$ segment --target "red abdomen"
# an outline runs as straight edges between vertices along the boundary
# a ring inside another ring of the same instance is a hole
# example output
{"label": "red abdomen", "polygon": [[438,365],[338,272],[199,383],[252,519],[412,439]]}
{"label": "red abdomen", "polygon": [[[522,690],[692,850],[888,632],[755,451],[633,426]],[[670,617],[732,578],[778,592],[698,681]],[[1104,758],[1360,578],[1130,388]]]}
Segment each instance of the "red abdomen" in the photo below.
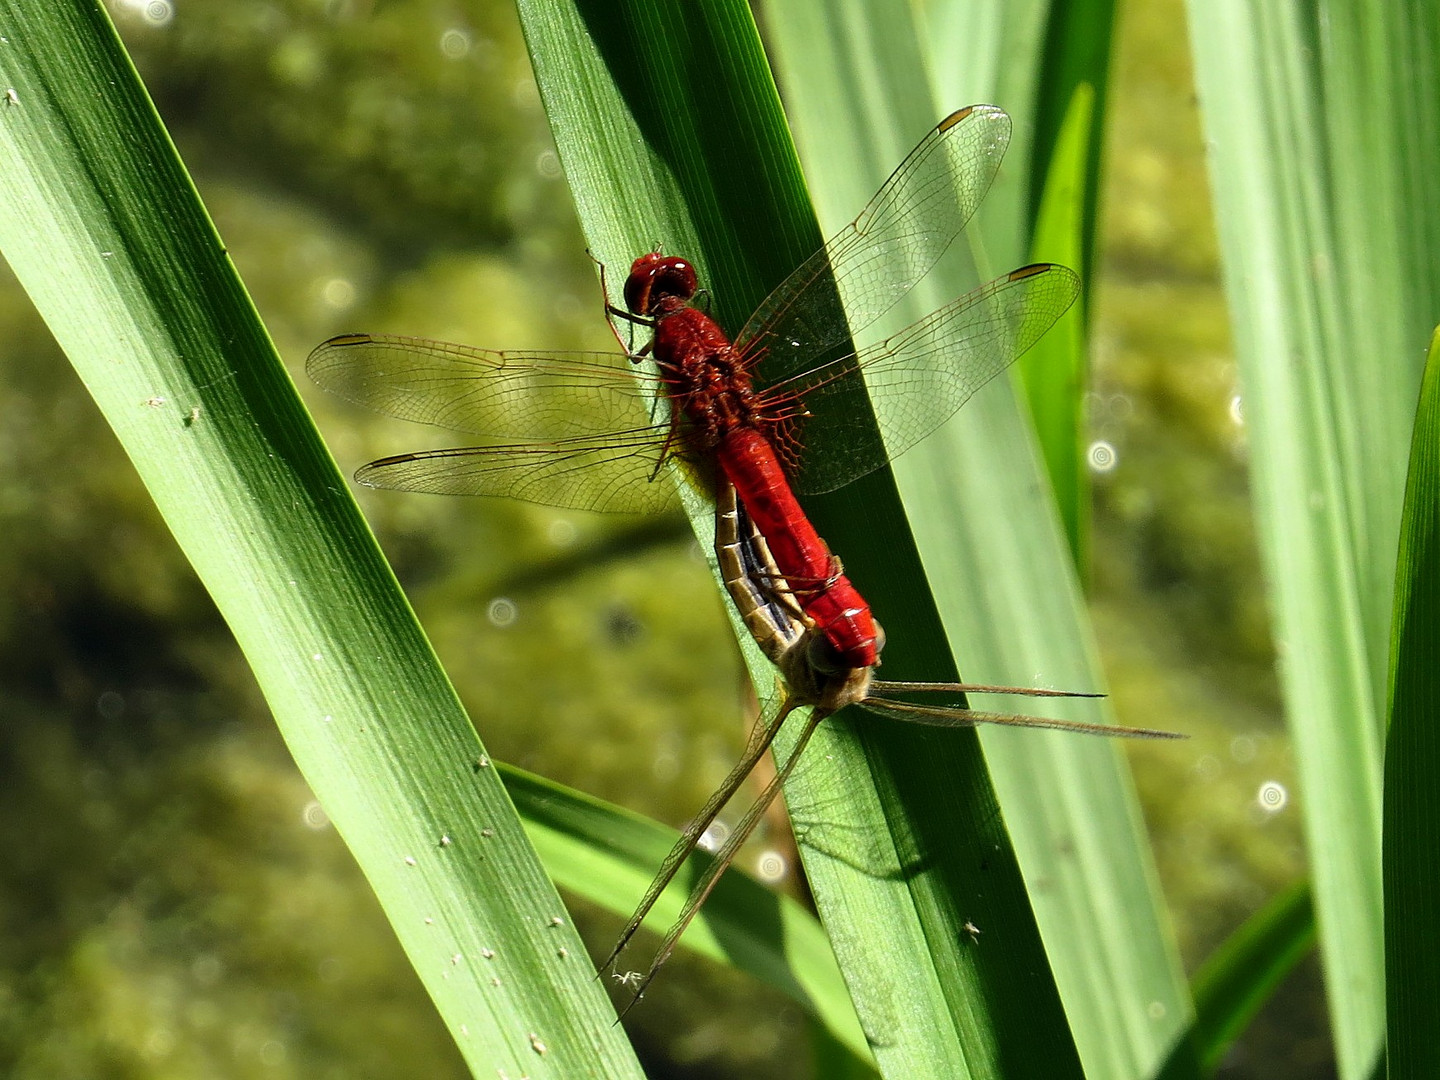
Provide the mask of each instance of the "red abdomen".
{"label": "red abdomen", "polygon": [[777,566],[803,609],[815,622],[844,665],[866,669],[879,663],[879,636],[872,613],[806,517],[794,496],[766,430],[766,418],[757,403],[748,367],[715,322],[699,310],[687,306],[658,316],[653,351],[676,407],[689,419],[697,451],[714,454],[771,550]]}
{"label": "red abdomen", "polygon": [[838,563],[806,517],[793,494],[769,442],[754,428],[735,428],[719,447],[718,459],[755,524],[768,543],[776,564],[803,609],[817,624],[844,664],[855,668],[876,666],[879,659],[879,635],[870,608],[840,569]]}

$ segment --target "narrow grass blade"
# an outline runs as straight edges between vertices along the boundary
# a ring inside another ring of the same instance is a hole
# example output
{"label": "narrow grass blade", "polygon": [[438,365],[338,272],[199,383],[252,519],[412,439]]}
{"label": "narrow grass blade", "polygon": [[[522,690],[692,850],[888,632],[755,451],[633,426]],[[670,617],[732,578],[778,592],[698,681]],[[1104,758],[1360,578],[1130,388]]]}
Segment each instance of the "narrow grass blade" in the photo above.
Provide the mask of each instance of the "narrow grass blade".
{"label": "narrow grass blade", "polygon": [[[1029,894],[1087,1076],[1147,1076],[1187,1023],[1189,999],[1166,922],[1133,789],[1113,744],[1026,732],[982,731],[986,761],[1030,890]],[[1100,682],[1071,558],[1046,491],[1034,442],[1004,385],[991,385],[946,427],[900,459],[894,467],[950,644],[966,675],[978,680],[1092,690]],[[770,20],[781,77],[823,218],[836,223],[877,172],[883,176],[886,137],[899,143],[954,103],[929,103],[914,31],[903,32],[893,14],[856,3],[837,5],[788,4]],[[1017,227],[1007,249],[982,221],[990,256],[1025,261]],[[1103,705],[1072,703],[1055,714],[1085,720],[1105,720]],[[963,267],[950,269],[938,301],[967,287]],[[855,85],[848,75],[864,61],[887,74]],[[1010,168],[1027,175],[1021,144],[1012,142]],[[898,649],[884,676],[901,678],[891,667],[913,662]],[[889,582],[881,555],[868,581]],[[946,42],[927,39],[930,55],[945,54]],[[960,64],[970,43],[949,42]],[[992,947],[983,919],[976,917],[983,945]]]}
{"label": "narrow grass blade", "polygon": [[[1053,168],[1052,160],[1067,135],[1072,109],[1083,88],[1092,97],[1088,110],[1093,117],[1104,117],[1108,111],[1112,40],[1116,22],[1115,0],[1058,0],[1050,6],[1046,27],[1045,50],[1039,73],[1030,198],[1030,219],[1038,225],[1041,218],[1046,179]],[[1096,220],[1105,125],[1096,122],[1089,125],[1084,156],[1086,172],[1080,186],[1084,196],[1080,235],[1085,248],[1076,266],[1094,267],[1097,235]]]}
{"label": "narrow grass blade", "polygon": [[1382,744],[1396,550],[1407,453],[1425,343],[1440,314],[1440,212],[1428,180],[1440,170],[1440,5],[1431,2],[1362,6],[1280,6],[1225,0],[1190,4],[1190,22],[1251,455],[1254,502],[1303,797],[1315,907],[1340,1076],[1347,1080],[1371,1076],[1382,1046],[1384,988],[1380,841]]}
{"label": "narrow grass blade", "polygon": [[11,91],[0,104],[0,165],[7,187],[0,209],[0,248],[136,466],[171,530],[235,633],[303,773],[358,860],[476,1076],[640,1076],[639,1068],[494,770],[478,768],[479,742],[301,403],[101,6],[84,0],[0,3],[0,84]]}
{"label": "narrow grass blade", "polygon": [[[1080,450],[1085,424],[1085,389],[1088,385],[1085,340],[1085,293],[1054,329],[1021,359],[1018,370],[1072,556],[1082,574],[1087,566],[1090,497],[1089,472]],[[1086,242],[1083,232],[1094,95],[1087,83],[1077,88],[1054,147],[1031,246],[1031,257],[1037,261],[1053,261],[1074,267],[1084,275]]]}
{"label": "narrow grass blade", "polygon": [[1278,896],[1253,915],[1210,956],[1193,979],[1196,1014],[1194,1046],[1203,1071],[1213,1073],[1233,1043],[1293,969],[1314,948],[1316,933],[1308,883],[1301,882]]}
{"label": "narrow grass blade", "polygon": [[1432,338],[1414,431],[1397,570],[1390,715],[1385,764],[1384,846],[1385,928],[1388,1075],[1393,1078],[1425,1078],[1440,1075],[1440,1043],[1435,1039],[1434,1020],[1440,1013],[1440,864],[1435,857],[1435,837],[1440,834],[1440,805],[1435,777],[1440,776],[1440,629],[1440,333]]}

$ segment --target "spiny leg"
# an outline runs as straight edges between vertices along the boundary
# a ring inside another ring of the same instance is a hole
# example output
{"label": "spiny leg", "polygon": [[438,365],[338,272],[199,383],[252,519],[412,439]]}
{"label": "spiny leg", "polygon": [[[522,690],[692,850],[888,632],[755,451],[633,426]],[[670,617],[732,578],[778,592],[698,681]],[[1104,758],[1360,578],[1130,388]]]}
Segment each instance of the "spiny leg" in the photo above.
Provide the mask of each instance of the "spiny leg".
{"label": "spiny leg", "polygon": [[666,857],[610,953],[598,970],[603,973],[612,967],[658,899],[725,805],[740,787],[770,746],[789,714],[798,704],[787,698],[776,712],[774,719],[767,723],[761,718],[753,728],[745,752],[719,787],[685,829]]}
{"label": "spiny leg", "polygon": [[737,825],[735,830],[713,858],[692,891],[676,921],[667,932],[644,977],[636,983],[634,997],[620,1014],[621,1019],[640,1000],[649,984],[676,947],[678,941],[742,846],[752,833],[794,769],[816,728],[830,714],[816,707],[811,712],[790,756],[766,788]]}

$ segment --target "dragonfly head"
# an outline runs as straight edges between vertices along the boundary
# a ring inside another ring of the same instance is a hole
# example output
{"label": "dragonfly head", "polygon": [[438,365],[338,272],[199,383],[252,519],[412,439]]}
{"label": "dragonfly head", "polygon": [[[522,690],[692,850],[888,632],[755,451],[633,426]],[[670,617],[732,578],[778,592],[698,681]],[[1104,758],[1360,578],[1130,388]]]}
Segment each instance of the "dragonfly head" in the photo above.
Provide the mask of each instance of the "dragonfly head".
{"label": "dragonfly head", "polygon": [[652,317],[669,313],[686,305],[698,289],[698,280],[693,265],[681,258],[654,252],[641,256],[634,261],[624,288],[625,301],[632,314]]}

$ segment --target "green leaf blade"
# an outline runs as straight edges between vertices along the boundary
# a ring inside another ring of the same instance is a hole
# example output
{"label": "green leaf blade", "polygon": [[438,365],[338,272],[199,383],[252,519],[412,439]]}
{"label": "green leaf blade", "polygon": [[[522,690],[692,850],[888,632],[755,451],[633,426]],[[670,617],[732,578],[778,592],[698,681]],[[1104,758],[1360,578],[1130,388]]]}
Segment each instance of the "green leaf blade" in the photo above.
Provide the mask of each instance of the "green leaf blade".
{"label": "green leaf blade", "polygon": [[1434,838],[1440,830],[1440,807],[1434,779],[1440,769],[1440,742],[1435,721],[1440,710],[1440,675],[1434,659],[1440,654],[1440,334],[1433,336],[1414,431],[1397,573],[1390,722],[1386,747],[1384,857],[1387,1032],[1388,1076],[1402,1078],[1434,1076],[1440,1071],[1440,1050],[1433,1036],[1433,1020],[1440,1005],[1435,960],[1440,951],[1440,867],[1434,857]]}
{"label": "green leaf blade", "polygon": [[1193,979],[1197,1015],[1193,1035],[1201,1068],[1209,1074],[1219,1067],[1224,1055],[1295,965],[1313,949],[1315,941],[1314,915],[1307,884],[1302,882],[1287,890],[1254,915],[1209,957]]}
{"label": "green leaf blade", "polygon": [[[825,723],[786,793],[810,878],[865,1030],[886,1075],[954,1077],[1016,1074],[1079,1075],[1079,1068],[976,745],[968,732],[935,734],[843,714]],[[547,68],[542,56],[571,54],[595,24],[585,4],[572,17],[557,5],[532,4],[521,9],[566,172],[578,187],[597,179],[634,218],[617,224],[616,209],[581,216],[593,251],[617,266],[658,241],[698,263],[722,325],[733,326],[820,243],[769,79],[731,51],[759,55],[756,42],[728,4],[690,5],[683,14],[647,5],[606,10],[616,29],[575,83],[567,71]],[[808,501],[807,510],[888,621],[887,674],[937,677],[954,671],[890,479],[879,474],[834,495]],[[875,185],[938,117],[925,106],[912,130],[894,132],[897,150],[884,161]],[[738,122],[775,145],[738,151],[744,139],[724,127]],[[711,527],[709,505],[698,502],[691,516],[707,548]],[[630,130],[620,146],[596,147],[594,132]],[[972,939],[961,927],[971,917],[991,938]],[[774,675],[761,662],[756,685],[766,688]],[[582,101],[598,110],[588,122],[573,107]],[[603,86],[609,72],[624,72],[612,90]],[[858,212],[872,186],[848,210]],[[735,203],[715,203],[722,192]]]}
{"label": "green leaf blade", "polygon": [[[1088,1076],[1148,1076],[1187,1023],[1190,1005],[1158,891],[1133,790],[1115,747],[1098,740],[982,728],[987,773],[1000,797],[1052,969]],[[1100,684],[1071,556],[1057,526],[1033,439],[998,379],[946,426],[898,460],[894,467],[949,643],[968,677],[988,681],[1049,686],[1086,689]],[[823,215],[832,227],[842,221],[869,181],[887,167],[871,132],[904,132],[962,102],[930,102],[913,30],[908,52],[888,52],[876,64],[896,80],[864,102],[858,124],[847,113],[848,57],[816,46],[829,38],[815,29],[829,6],[800,20],[812,5],[786,5],[783,22],[795,22],[788,49],[779,44],[781,78]],[[1007,161],[976,223],[996,271],[1026,261],[1021,227],[1008,217],[1025,204],[1014,175],[1027,173],[1025,133],[1034,123],[1021,112]],[[1034,42],[1019,15],[1011,52],[981,34],[923,37],[926,52],[970,79],[998,56],[1022,55]],[[946,16],[949,6],[929,9],[929,25],[1008,25],[1012,12],[982,5]],[[930,276],[945,282],[928,300],[941,303],[970,286],[964,267],[943,266]],[[866,20],[896,21],[857,4],[843,5],[854,40],[871,41]],[[971,911],[983,949],[990,947],[989,932],[1012,935],[1001,913]],[[907,37],[890,25],[872,37],[901,49]],[[878,611],[905,610],[904,600],[871,595]],[[1005,66],[1007,86],[1031,73],[1022,62]],[[1100,721],[1104,715],[1087,704],[1062,715]],[[1008,963],[1027,964],[1030,955],[1017,950]],[[993,50],[970,67],[969,51]],[[775,16],[770,22],[778,44],[783,21]],[[1008,708],[996,698],[982,707]]]}
{"label": "green leaf blade", "polygon": [[[1019,360],[1018,370],[1073,557],[1082,574],[1088,563],[1087,549],[1090,488],[1081,449],[1085,415],[1083,390],[1088,384],[1085,353],[1085,300],[1084,294],[1048,335]],[[1038,261],[1055,261],[1083,270],[1086,244],[1083,230],[1094,95],[1088,84],[1080,85],[1071,100],[1054,149],[1034,231],[1031,256]]]}
{"label": "green leaf blade", "polygon": [[1440,119],[1431,105],[1440,67],[1433,31],[1440,13],[1434,3],[1327,10],[1270,8],[1227,2],[1189,6],[1199,92],[1206,127],[1229,303],[1242,378],[1256,513],[1304,799],[1314,899],[1340,1075],[1347,1080],[1371,1076],[1380,1054],[1384,1025],[1383,904],[1380,855],[1383,718],[1394,571],[1406,454],[1424,342],[1440,311],[1440,279],[1433,254],[1440,239],[1440,212],[1415,179],[1440,167]]}
{"label": "green leaf blade", "polygon": [[297,763],[364,870],[475,1074],[639,1076],[639,1069],[497,777],[471,766],[480,756],[478,740],[303,407],[110,24],[98,4],[0,4],[4,81],[14,84],[17,104],[0,107],[0,154],[10,194],[0,211],[0,247],[131,457],[170,527],[244,649]]}
{"label": "green leaf blade", "polygon": [[[680,945],[744,970],[787,994],[828,1029],[834,1040],[849,1051],[851,1065],[873,1071],[870,1052],[823,929],[815,919],[788,897],[779,896],[738,872],[726,872]],[[498,766],[532,839],[558,884],[624,917],[631,915],[628,898],[641,892],[676,839],[677,832],[508,765]],[[707,860],[703,854],[660,898],[648,925],[665,927],[677,917],[691,882]]]}

